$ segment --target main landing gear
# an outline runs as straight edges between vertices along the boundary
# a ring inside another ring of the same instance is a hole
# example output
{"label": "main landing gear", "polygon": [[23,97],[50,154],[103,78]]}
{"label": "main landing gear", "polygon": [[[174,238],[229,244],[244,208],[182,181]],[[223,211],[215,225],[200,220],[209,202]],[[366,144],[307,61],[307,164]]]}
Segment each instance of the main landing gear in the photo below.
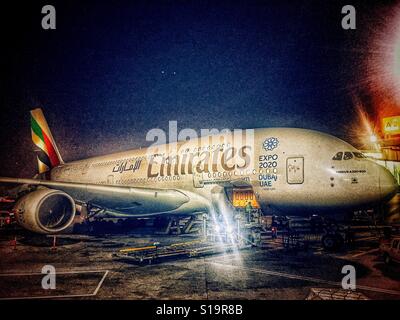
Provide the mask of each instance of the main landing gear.
{"label": "main landing gear", "polygon": [[323,235],[321,240],[323,248],[328,251],[334,251],[339,249],[343,246],[344,242],[344,240],[343,236],[339,233],[333,233],[331,234],[325,234],[324,237]]}

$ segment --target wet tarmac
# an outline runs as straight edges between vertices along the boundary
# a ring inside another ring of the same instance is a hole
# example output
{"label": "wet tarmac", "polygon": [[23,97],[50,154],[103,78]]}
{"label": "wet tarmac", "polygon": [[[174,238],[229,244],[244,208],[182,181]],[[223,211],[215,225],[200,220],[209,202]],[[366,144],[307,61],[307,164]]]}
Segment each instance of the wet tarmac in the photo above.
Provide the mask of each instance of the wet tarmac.
{"label": "wet tarmac", "polygon": [[[338,253],[329,253],[316,246],[306,250],[284,249],[280,240],[269,241],[264,249],[255,247],[228,254],[209,255],[203,257],[169,260],[155,264],[138,265],[127,261],[115,258],[114,255],[119,249],[147,245],[157,242],[163,245],[194,240],[193,236],[176,236],[114,235],[100,236],[74,236],[57,239],[57,248],[52,248],[53,238],[27,237],[19,237],[15,248],[9,235],[0,237],[0,299],[13,299],[17,298],[34,299],[42,298],[69,299],[305,299],[313,288],[340,288],[343,276],[341,272],[344,265],[353,265],[356,270],[356,279],[357,291],[370,299],[400,299],[400,265],[385,265],[379,252],[377,239],[370,237],[363,241],[358,241],[355,246]],[[41,285],[44,275],[40,273],[44,265],[53,265],[56,270],[56,289],[43,290]]]}

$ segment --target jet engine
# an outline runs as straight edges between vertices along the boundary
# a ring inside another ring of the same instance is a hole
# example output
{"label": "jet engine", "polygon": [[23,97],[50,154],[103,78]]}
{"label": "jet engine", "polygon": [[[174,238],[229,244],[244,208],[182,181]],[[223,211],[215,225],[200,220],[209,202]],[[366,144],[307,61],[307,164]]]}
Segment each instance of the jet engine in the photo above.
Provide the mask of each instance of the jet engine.
{"label": "jet engine", "polygon": [[67,193],[57,190],[43,188],[29,193],[20,198],[15,205],[14,209],[16,220],[22,227],[34,232],[44,234],[53,234],[64,230],[70,226],[74,219],[76,210],[74,201]]}

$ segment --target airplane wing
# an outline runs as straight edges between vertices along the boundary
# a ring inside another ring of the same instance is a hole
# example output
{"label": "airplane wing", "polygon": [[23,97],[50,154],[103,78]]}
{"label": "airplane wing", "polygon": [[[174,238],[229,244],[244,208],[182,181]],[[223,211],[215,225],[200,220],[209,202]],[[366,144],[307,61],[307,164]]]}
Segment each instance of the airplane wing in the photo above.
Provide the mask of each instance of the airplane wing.
{"label": "airplane wing", "polygon": [[29,179],[11,178],[0,177],[0,183],[21,184],[40,186],[46,187],[63,191],[70,195],[75,201],[92,204],[101,207],[121,212],[132,213],[132,215],[139,215],[155,213],[181,213],[182,210],[187,213],[192,212],[206,211],[208,204],[204,199],[192,193],[174,189],[162,189],[124,186],[102,185],[97,184],[70,182],[64,182],[44,180]]}

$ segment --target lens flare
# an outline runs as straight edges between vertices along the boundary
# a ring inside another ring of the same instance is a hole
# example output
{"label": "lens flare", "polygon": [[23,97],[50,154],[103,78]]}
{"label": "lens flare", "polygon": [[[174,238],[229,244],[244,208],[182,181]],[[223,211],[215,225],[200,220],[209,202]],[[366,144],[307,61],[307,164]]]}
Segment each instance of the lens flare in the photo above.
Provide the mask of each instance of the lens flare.
{"label": "lens flare", "polygon": [[377,133],[379,130],[375,126],[373,120],[366,110],[360,99],[354,98],[353,97],[355,110],[357,115],[359,126],[355,126],[349,129],[351,135],[353,139],[357,144],[359,148],[363,149],[372,150],[379,150],[379,146]]}
{"label": "lens flare", "polygon": [[368,47],[366,51],[365,61],[360,74],[360,81],[366,83],[366,88],[371,96],[373,107],[379,119],[384,116],[396,115],[400,109],[400,12],[400,3],[396,5],[383,9],[371,23],[371,28],[373,28],[372,35],[369,35]]}

